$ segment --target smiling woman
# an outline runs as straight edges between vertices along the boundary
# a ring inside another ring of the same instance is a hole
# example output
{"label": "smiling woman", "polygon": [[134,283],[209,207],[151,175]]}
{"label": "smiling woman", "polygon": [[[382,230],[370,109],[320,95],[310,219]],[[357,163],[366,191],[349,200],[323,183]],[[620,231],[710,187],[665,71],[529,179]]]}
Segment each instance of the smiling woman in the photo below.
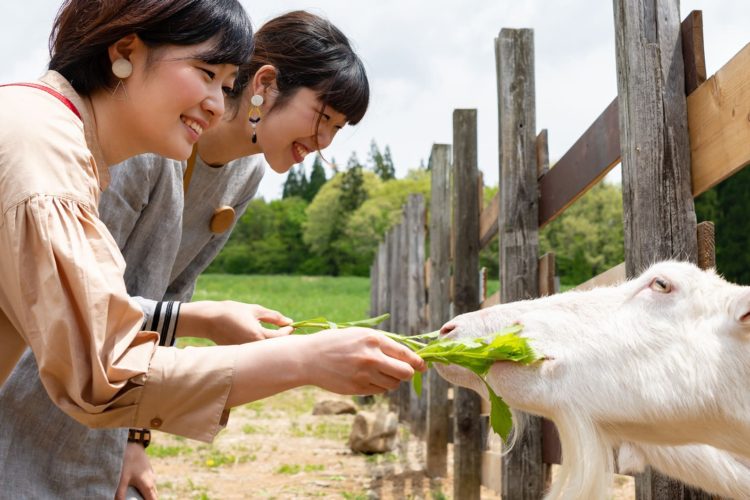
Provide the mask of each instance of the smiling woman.
{"label": "smiling woman", "polygon": [[[257,71],[239,70],[251,53],[250,23],[236,0],[70,0],[62,6],[51,39],[52,69],[37,83],[0,88],[0,382],[4,381],[27,345],[36,361],[32,369],[55,405],[86,427],[137,427],[136,440],[151,428],[209,442],[224,425],[230,408],[309,383],[341,394],[371,394],[391,389],[425,366],[416,355],[374,330],[357,327],[298,340],[285,335],[268,339],[254,325],[269,319],[266,312],[248,318],[246,305],[228,301],[184,304],[174,301],[144,303],[129,297],[123,277],[126,265],[114,239],[99,216],[98,197],[109,181],[109,164],[148,150],[179,160],[186,159],[196,142],[206,170],[262,150],[277,170],[288,169],[296,157],[330,143],[337,128],[360,119],[366,108],[369,92],[366,78],[345,37],[328,23],[311,17],[322,40],[308,46],[299,66],[265,65]],[[29,468],[5,458],[0,467],[3,497],[112,497],[111,491],[90,489],[102,476],[96,467],[76,472],[87,479],[73,482],[63,464],[81,465],[81,456],[62,457],[69,435],[54,439],[55,424],[32,425],[23,415],[31,406],[16,402],[25,431],[15,432],[0,424],[1,457],[13,457],[13,450],[34,448]],[[252,92],[265,98],[258,132],[262,139],[253,144],[245,88],[250,74]],[[147,225],[139,246],[151,249],[171,237],[182,246],[184,233]],[[175,336],[204,336],[224,345],[182,350],[170,346]],[[223,93],[229,90],[243,102],[232,120],[219,120],[224,112]],[[149,176],[142,176],[118,193],[132,201],[148,187]],[[216,238],[208,234],[208,224],[197,227],[204,237],[189,250],[211,253]],[[138,268],[150,278],[160,260],[130,258],[127,270]],[[315,75],[304,83],[280,84],[296,70]],[[352,80],[338,62],[328,63],[329,50],[356,69]],[[287,116],[289,133],[269,126],[280,116]],[[168,271],[183,276],[188,269],[162,261]],[[182,171],[157,161],[165,177]],[[292,321],[276,313],[272,319],[280,327]],[[24,371],[17,387],[26,388],[29,378]],[[154,487],[141,491],[147,499],[155,498]],[[187,259],[192,270],[208,263]],[[114,216],[113,227],[123,220],[124,210]],[[155,205],[158,223],[166,213]],[[339,89],[357,92],[339,96]]]}
{"label": "smiling woman", "polygon": [[[328,20],[304,11],[294,11],[273,19],[262,26],[255,37],[255,51],[247,70],[240,73],[239,81],[250,80],[238,110],[240,116],[250,116],[255,123],[245,121],[243,130],[237,130],[237,144],[242,144],[245,150],[234,152],[235,156],[262,153],[274,171],[282,173],[303,160],[308,153],[324,149],[330,145],[338,131],[347,124],[356,125],[363,118],[369,103],[369,83],[363,63],[354,51],[347,37]],[[240,137],[256,136],[256,141],[240,141]],[[255,105],[251,102],[253,98],[262,104]]]}

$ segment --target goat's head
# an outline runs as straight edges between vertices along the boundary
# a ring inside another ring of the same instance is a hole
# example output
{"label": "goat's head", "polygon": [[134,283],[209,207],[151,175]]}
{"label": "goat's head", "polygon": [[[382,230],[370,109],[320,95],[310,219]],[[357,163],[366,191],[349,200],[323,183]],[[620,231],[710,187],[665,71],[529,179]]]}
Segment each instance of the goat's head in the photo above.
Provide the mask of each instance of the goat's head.
{"label": "goat's head", "polygon": [[[485,336],[516,323],[524,325],[522,333],[543,360],[528,366],[507,362],[495,363],[486,377],[490,386],[514,408],[550,418],[560,425],[562,420],[586,421],[613,439],[645,441],[660,444],[679,444],[697,440],[725,448],[726,435],[706,429],[741,420],[750,424],[750,288],[730,284],[711,271],[702,271],[692,264],[668,261],[654,265],[637,278],[619,285],[582,292],[569,292],[539,299],[506,304],[458,316],[442,327],[442,334],[456,338]],[[485,392],[478,378],[469,371],[453,366],[438,366],[438,371],[451,382]]]}

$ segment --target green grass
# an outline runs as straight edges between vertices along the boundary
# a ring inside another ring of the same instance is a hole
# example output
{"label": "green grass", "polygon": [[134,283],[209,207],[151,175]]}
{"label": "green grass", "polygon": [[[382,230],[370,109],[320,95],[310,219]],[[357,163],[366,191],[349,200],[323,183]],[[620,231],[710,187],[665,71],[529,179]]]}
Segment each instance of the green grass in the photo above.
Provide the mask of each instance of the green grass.
{"label": "green grass", "polygon": [[[369,317],[370,292],[370,278],[357,277],[254,275],[204,274],[199,277],[193,300],[232,300],[253,304],[259,304],[282,313],[293,320],[303,320],[321,316],[333,321],[345,322],[363,319]],[[208,339],[186,338],[179,338],[177,346],[199,346],[212,344]]]}
{"label": "green grass", "polygon": [[154,458],[158,458],[173,457],[181,455],[186,455],[192,453],[193,449],[190,447],[185,445],[173,446],[166,446],[156,443],[152,443],[146,450],[147,456]]}
{"label": "green grass", "polygon": [[324,316],[334,321],[349,321],[361,319],[369,315],[370,287],[369,278],[359,277],[344,277],[278,276],[204,274],[199,278],[193,300],[235,300],[243,302],[259,304],[278,311],[295,320],[302,320],[320,316]]}

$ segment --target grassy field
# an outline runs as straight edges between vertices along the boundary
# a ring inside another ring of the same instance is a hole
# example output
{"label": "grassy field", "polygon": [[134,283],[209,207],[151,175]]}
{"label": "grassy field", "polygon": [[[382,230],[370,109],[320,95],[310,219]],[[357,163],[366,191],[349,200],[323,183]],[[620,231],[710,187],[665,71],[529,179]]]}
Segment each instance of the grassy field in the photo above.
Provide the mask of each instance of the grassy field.
{"label": "grassy field", "polygon": [[[369,278],[355,277],[262,275],[240,275],[206,274],[199,277],[193,300],[231,300],[260,305],[276,310],[297,321],[323,316],[332,321],[346,322],[369,317],[370,291]],[[208,345],[210,341],[203,339],[180,338],[177,345]]]}
{"label": "grassy field", "polygon": [[194,300],[221,300],[230,299],[248,303],[260,304],[269,308],[275,309],[296,320],[301,320],[320,316],[324,316],[333,321],[348,321],[365,318],[369,314],[370,286],[368,278],[354,277],[269,276],[208,274],[200,277],[196,289]]}

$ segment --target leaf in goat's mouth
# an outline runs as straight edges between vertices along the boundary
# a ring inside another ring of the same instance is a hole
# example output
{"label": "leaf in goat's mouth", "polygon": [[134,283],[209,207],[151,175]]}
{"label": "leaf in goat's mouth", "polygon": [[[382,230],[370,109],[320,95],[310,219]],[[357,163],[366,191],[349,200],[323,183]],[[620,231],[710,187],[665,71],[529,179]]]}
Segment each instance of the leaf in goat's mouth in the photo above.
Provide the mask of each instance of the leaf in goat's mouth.
{"label": "leaf in goat's mouth", "polygon": [[[524,364],[530,364],[540,359],[529,346],[525,338],[518,336],[523,327],[519,325],[513,325],[494,334],[483,337],[458,339],[448,338],[439,338],[439,331],[408,336],[382,331],[384,335],[408,347],[425,360],[430,367],[433,363],[451,364],[463,367],[478,375],[484,381],[489,393],[491,406],[490,419],[492,429],[506,442],[512,426],[512,418],[508,405],[492,389],[484,379],[491,366],[498,361],[509,361]],[[350,327],[355,326],[374,327],[389,317],[389,313],[373,318],[350,322],[332,322],[322,317],[291,323],[295,334],[309,334],[325,329]],[[416,372],[413,379],[413,383],[416,393],[421,396],[422,384],[422,373]]]}

